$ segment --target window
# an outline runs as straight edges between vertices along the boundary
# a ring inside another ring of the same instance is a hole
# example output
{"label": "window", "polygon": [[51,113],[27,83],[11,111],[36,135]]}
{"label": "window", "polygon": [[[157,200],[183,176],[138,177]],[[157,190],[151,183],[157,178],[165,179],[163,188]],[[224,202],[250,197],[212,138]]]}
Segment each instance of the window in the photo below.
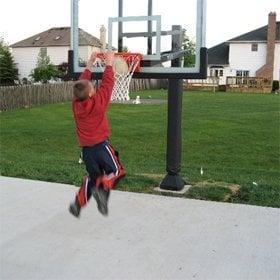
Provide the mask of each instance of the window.
{"label": "window", "polygon": [[242,76],[242,70],[237,70],[236,72],[236,76]]}
{"label": "window", "polygon": [[223,74],[223,70],[222,67],[215,66],[211,68],[210,71],[210,76],[213,77],[219,77],[223,76],[224,72]]}
{"label": "window", "polygon": [[60,39],[62,37],[59,35],[55,37],[54,40],[56,41]]}
{"label": "window", "polygon": [[47,56],[47,48],[46,47],[42,47],[41,49],[40,47],[40,51],[43,56]]}
{"label": "window", "polygon": [[79,67],[85,67],[86,65],[86,61],[84,59],[80,58],[79,57],[78,64],[79,62]]}
{"label": "window", "polygon": [[35,38],[35,41],[39,41],[40,40],[40,36],[39,36]]}
{"label": "window", "polygon": [[251,43],[251,51],[256,52],[258,51],[258,44],[257,43],[253,43],[252,45]]}
{"label": "window", "polygon": [[249,77],[249,71],[247,70],[237,70],[236,72],[236,76],[241,77]]}

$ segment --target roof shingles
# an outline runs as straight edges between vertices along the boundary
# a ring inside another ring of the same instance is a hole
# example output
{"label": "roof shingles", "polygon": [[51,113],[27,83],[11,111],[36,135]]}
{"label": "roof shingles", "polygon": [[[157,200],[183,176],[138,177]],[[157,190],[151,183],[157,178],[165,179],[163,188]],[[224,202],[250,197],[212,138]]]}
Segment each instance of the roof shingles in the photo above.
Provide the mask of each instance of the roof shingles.
{"label": "roof shingles", "polygon": [[[229,63],[229,45],[230,43],[241,42],[266,42],[267,40],[267,25],[262,27],[241,35],[231,39],[227,41],[213,47],[208,50],[208,64],[211,65],[228,65]],[[280,42],[280,22],[276,22],[276,41]]]}
{"label": "roof shingles", "polygon": [[[13,44],[9,47],[15,48],[24,47],[39,47],[62,46],[70,46],[70,27],[58,27],[56,28],[52,28],[50,29],[35,35],[26,39]],[[101,47],[101,43],[99,39],[95,37],[81,29],[79,29],[79,46],[90,46]],[[59,37],[59,39],[55,39]]]}
{"label": "roof shingles", "polygon": [[229,45],[225,42],[213,47],[208,50],[208,64],[211,65],[229,65]]}
{"label": "roof shingles", "polygon": [[[246,33],[236,37],[229,40],[228,41],[228,42],[232,42],[239,41],[237,42],[245,41],[243,42],[252,41],[259,41],[263,42],[264,40],[266,43],[267,39],[267,31],[268,27],[267,25],[262,27]],[[280,22],[277,22],[276,25],[276,41],[280,41]]]}

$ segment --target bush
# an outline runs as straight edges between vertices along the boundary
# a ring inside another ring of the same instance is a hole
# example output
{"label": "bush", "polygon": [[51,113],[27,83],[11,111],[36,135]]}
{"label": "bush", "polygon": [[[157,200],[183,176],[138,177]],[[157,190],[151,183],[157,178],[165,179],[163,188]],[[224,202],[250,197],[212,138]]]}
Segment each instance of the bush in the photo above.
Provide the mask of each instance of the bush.
{"label": "bush", "polygon": [[22,77],[22,84],[25,85],[31,84],[31,80],[30,82],[25,76],[23,79]]}
{"label": "bush", "polygon": [[34,69],[33,70],[30,76],[33,78],[34,82],[41,82],[46,83],[50,80],[54,79],[59,78],[60,75],[59,72],[55,66],[51,64],[48,65],[39,67],[38,67]]}
{"label": "bush", "polygon": [[61,75],[56,66],[50,63],[50,60],[46,53],[41,49],[38,56],[36,68],[32,70],[30,76],[33,80],[35,82],[41,82],[46,83],[50,80],[60,78]]}
{"label": "bush", "polygon": [[279,90],[279,81],[278,80],[274,80],[272,86],[272,90],[273,92]]}

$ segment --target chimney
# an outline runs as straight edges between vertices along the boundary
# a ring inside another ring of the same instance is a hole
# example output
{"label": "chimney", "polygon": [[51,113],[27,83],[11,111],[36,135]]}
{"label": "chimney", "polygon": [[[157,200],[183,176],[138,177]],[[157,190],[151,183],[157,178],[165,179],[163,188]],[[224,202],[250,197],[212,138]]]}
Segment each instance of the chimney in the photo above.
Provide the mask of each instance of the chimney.
{"label": "chimney", "polygon": [[274,12],[270,12],[269,17],[268,23],[267,40],[267,51],[266,64],[271,65],[273,69],[274,61],[275,42],[276,36],[276,13]]}
{"label": "chimney", "polygon": [[106,49],[106,29],[103,24],[102,26],[101,24],[100,31],[100,36],[101,46],[101,50],[103,53]]}
{"label": "chimney", "polygon": [[274,12],[270,12],[268,17],[267,38],[267,49],[266,60],[266,64],[263,66],[258,70],[257,69],[256,76],[258,77],[273,78],[274,62],[275,43],[276,37],[276,13]]}

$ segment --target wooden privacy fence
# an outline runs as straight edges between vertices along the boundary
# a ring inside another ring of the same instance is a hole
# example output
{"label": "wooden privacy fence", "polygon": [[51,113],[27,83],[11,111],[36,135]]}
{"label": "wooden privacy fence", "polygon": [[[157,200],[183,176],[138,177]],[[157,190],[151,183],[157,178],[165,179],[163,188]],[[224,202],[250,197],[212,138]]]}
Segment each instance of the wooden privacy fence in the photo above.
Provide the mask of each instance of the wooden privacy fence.
{"label": "wooden privacy fence", "polygon": [[211,90],[215,92],[218,88],[219,86],[219,78],[217,77],[211,77],[210,76],[205,79],[190,79],[184,80],[183,84],[184,90]]}
{"label": "wooden privacy fence", "polygon": [[272,89],[272,79],[255,77],[254,77],[227,76],[225,85],[218,77],[207,77],[207,79],[191,80],[184,80],[184,90],[211,90],[215,92],[217,90],[233,92],[241,92],[248,93],[253,92],[270,93]]}
{"label": "wooden privacy fence", "polygon": [[[70,101],[72,98],[72,92],[73,82],[62,82],[64,83],[48,84],[32,85],[16,86],[0,87],[0,111],[7,111],[19,108],[27,108],[36,106],[41,105],[57,103]],[[137,79],[132,79],[130,86],[130,91],[136,91],[148,89],[153,89],[160,88],[164,86],[164,81],[159,80]]]}
{"label": "wooden privacy fence", "polygon": [[40,105],[56,103],[63,102],[71,100],[72,96],[72,88],[73,82],[63,82],[65,83],[32,85],[16,86],[0,87],[0,111],[6,111],[18,108],[26,108]]}
{"label": "wooden privacy fence", "polygon": [[136,91],[152,89],[167,89],[167,87],[168,81],[164,79],[160,80],[161,79],[132,79],[130,85],[130,91]]}

